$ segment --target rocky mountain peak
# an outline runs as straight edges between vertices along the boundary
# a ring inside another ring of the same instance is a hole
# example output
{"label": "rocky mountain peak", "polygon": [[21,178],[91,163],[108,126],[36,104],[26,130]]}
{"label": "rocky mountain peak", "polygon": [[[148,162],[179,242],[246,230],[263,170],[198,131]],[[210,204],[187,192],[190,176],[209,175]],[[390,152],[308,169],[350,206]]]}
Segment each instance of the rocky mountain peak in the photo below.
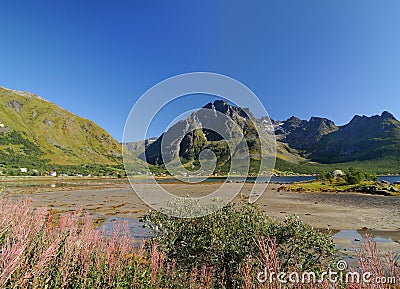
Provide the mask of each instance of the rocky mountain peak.
{"label": "rocky mountain peak", "polygon": [[387,111],[383,111],[381,115],[382,118],[387,119],[396,119],[391,113]]}
{"label": "rocky mountain peak", "polygon": [[308,121],[308,126],[311,127],[311,125],[315,129],[321,131],[318,133],[323,134],[324,134],[337,130],[337,127],[334,122],[326,118],[316,117],[311,117],[309,123]]}
{"label": "rocky mountain peak", "polygon": [[334,124],[334,122],[326,118],[318,117],[312,116],[314,117],[311,117],[309,122],[312,123],[312,122],[321,123],[325,123]]}
{"label": "rocky mountain peak", "polygon": [[231,117],[238,116],[248,119],[253,117],[249,109],[248,108],[244,108],[238,107],[231,105],[225,101],[223,100],[215,100],[213,103],[209,103],[202,108],[211,109],[212,109],[229,116]]}
{"label": "rocky mountain peak", "polygon": [[397,121],[395,117],[389,112],[387,111],[383,111],[381,115],[368,116],[362,115],[364,116],[356,115],[354,116],[350,122],[346,125],[343,127],[365,126],[376,125],[384,123],[386,121]]}
{"label": "rocky mountain peak", "polygon": [[353,124],[360,121],[360,120],[364,118],[364,119],[367,118],[366,116],[354,115],[350,122],[349,121],[348,125],[353,123]]}
{"label": "rocky mountain peak", "polygon": [[334,122],[328,119],[319,117],[311,117],[309,121],[304,120],[300,120],[296,118],[292,117],[285,123],[281,127],[285,129],[285,134],[283,138],[282,137],[283,142],[288,143],[292,147],[298,149],[304,149],[311,146],[315,145],[323,136],[335,131],[339,128],[334,124]]}

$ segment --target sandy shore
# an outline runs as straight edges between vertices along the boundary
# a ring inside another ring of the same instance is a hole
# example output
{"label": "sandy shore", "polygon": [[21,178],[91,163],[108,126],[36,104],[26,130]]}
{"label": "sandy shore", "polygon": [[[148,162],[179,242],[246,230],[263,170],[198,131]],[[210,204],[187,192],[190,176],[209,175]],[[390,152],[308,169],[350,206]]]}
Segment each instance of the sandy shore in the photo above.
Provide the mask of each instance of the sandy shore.
{"label": "sandy shore", "polygon": [[[297,214],[306,222],[317,228],[330,228],[336,230],[350,229],[355,230],[369,229],[383,231],[400,231],[400,197],[391,197],[377,196],[355,193],[313,193],[278,191],[279,184],[269,184],[267,189],[256,203],[270,216],[280,220],[289,214]],[[56,212],[72,211],[79,207],[88,212],[97,220],[103,220],[113,216],[132,218],[141,218],[149,208],[135,193],[128,183],[106,185],[66,187],[10,188],[3,189],[3,195],[8,195],[13,198],[27,197],[32,199],[34,206],[44,206],[52,209]],[[163,184],[162,186],[171,193],[182,196],[200,196],[208,194],[218,188],[222,184],[214,183],[206,184]],[[235,201],[240,201],[240,195],[247,196],[254,184],[245,184]],[[151,192],[155,190],[153,184],[139,184],[143,190]],[[229,190],[235,190],[243,184],[231,183],[225,184]],[[154,202],[158,202],[155,197]]]}

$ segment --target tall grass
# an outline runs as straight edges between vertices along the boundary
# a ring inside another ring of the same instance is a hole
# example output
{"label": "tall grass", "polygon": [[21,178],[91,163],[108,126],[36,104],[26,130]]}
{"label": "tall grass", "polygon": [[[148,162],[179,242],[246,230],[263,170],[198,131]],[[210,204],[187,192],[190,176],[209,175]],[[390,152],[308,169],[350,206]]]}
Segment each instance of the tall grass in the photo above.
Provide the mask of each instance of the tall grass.
{"label": "tall grass", "polygon": [[104,231],[96,230],[90,218],[79,210],[61,215],[56,219],[51,211],[40,208],[35,210],[29,201],[25,200],[13,202],[0,197],[0,288],[189,288],[199,288],[198,284],[209,284],[210,270],[206,268],[195,275],[185,274],[174,269],[174,264],[166,264],[163,253],[159,251],[156,245],[146,251],[144,242],[139,248],[135,248],[135,243],[129,232],[127,224],[116,224],[112,236],[105,236]]}
{"label": "tall grass", "polygon": [[[227,273],[205,265],[182,270],[174,260],[169,260],[156,243],[142,243],[138,248],[130,234],[126,223],[117,223],[111,235],[105,235],[104,231],[95,229],[91,219],[79,210],[55,217],[52,212],[42,208],[33,208],[28,200],[11,201],[5,198],[0,198],[0,288],[188,288],[192,289],[223,288],[337,288],[399,288],[400,276],[398,264],[394,256],[389,254],[383,259],[378,256],[375,244],[371,238],[367,238],[362,251],[359,252],[360,267],[363,272],[372,272],[373,276],[395,276],[397,283],[391,285],[373,284],[330,284],[326,281],[321,284],[282,284],[275,282],[260,283],[257,279],[257,275],[263,268],[267,267],[276,273],[283,268],[277,255],[276,239],[271,238],[254,240],[254,246],[258,246],[261,258],[249,255],[238,270],[227,283]],[[293,270],[301,270],[301,268],[293,268]]]}

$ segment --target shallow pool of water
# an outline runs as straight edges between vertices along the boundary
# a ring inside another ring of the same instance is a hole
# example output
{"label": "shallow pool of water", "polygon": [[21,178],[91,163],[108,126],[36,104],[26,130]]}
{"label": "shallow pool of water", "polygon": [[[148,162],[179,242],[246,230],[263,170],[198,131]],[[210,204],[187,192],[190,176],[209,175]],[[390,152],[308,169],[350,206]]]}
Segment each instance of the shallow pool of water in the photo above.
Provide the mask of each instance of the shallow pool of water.
{"label": "shallow pool of water", "polygon": [[359,265],[357,257],[357,253],[362,247],[363,242],[365,238],[366,234],[371,235],[376,243],[377,249],[381,255],[389,251],[393,252],[394,254],[399,255],[400,253],[400,246],[399,242],[400,236],[400,231],[374,231],[352,230],[342,230],[333,235],[333,238],[336,244],[336,249],[338,250],[339,254],[347,263],[350,266],[357,268]]}
{"label": "shallow pool of water", "polygon": [[144,227],[143,221],[136,219],[113,217],[103,222],[100,226],[98,230],[103,230],[107,236],[112,236],[117,225],[120,221],[120,226],[117,233],[120,237],[124,231],[124,224],[126,224],[130,233],[133,238],[139,242],[145,239],[147,239],[153,236],[153,231],[150,229]]}

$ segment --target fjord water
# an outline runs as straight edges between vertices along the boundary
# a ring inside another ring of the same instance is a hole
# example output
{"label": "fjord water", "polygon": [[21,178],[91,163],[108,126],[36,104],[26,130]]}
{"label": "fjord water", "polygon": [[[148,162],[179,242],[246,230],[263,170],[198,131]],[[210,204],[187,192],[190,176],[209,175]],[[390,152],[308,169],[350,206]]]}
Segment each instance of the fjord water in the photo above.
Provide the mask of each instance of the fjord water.
{"label": "fjord water", "polygon": [[[278,176],[266,177],[260,176],[262,177],[246,177],[245,183],[252,183],[256,182],[263,183],[268,182],[268,180],[272,183],[279,183],[286,184],[298,182],[303,182],[316,180],[316,176]],[[400,176],[379,176],[377,181],[386,181],[391,183],[396,182],[400,182]],[[205,178],[204,182],[224,182],[226,179],[226,177],[210,177],[206,179]],[[172,178],[167,178],[163,179],[158,179],[157,182],[179,182],[179,180]],[[244,177],[230,177],[230,180],[234,182],[242,182]],[[202,178],[191,177],[190,179],[192,182],[196,182],[196,179],[202,180]],[[141,180],[133,180],[134,182],[139,181],[137,182],[147,181],[145,180]]]}
{"label": "fjord water", "polygon": [[[60,187],[72,187],[102,185],[102,184],[113,185],[128,183],[128,179],[104,179],[98,178],[88,179],[82,178],[83,179],[70,178],[72,179],[66,178],[54,178],[54,180],[38,180],[32,179],[20,180],[6,179],[0,180],[0,185],[5,188],[10,187],[53,187],[51,188]],[[272,176],[271,178],[260,176],[262,177],[247,177],[245,180],[246,183],[255,183],[253,182],[264,183],[269,181],[272,183],[276,183],[287,184],[297,182],[304,182],[316,180],[316,176]],[[391,183],[400,182],[400,176],[379,176],[377,181],[386,181]],[[171,177],[167,177],[165,178],[158,178],[157,183],[178,183],[182,181]],[[226,181],[226,177],[210,177],[202,181],[206,183],[221,182]],[[133,178],[129,181],[137,183],[146,183],[150,182],[150,178]],[[244,177],[232,177],[229,179],[233,182],[243,182]],[[201,181],[204,178],[196,177],[190,177],[191,182]],[[188,178],[184,178],[183,180],[190,179]]]}
{"label": "fjord water", "polygon": [[378,181],[386,181],[392,183],[396,182],[400,182],[400,176],[379,176],[378,179]]}

